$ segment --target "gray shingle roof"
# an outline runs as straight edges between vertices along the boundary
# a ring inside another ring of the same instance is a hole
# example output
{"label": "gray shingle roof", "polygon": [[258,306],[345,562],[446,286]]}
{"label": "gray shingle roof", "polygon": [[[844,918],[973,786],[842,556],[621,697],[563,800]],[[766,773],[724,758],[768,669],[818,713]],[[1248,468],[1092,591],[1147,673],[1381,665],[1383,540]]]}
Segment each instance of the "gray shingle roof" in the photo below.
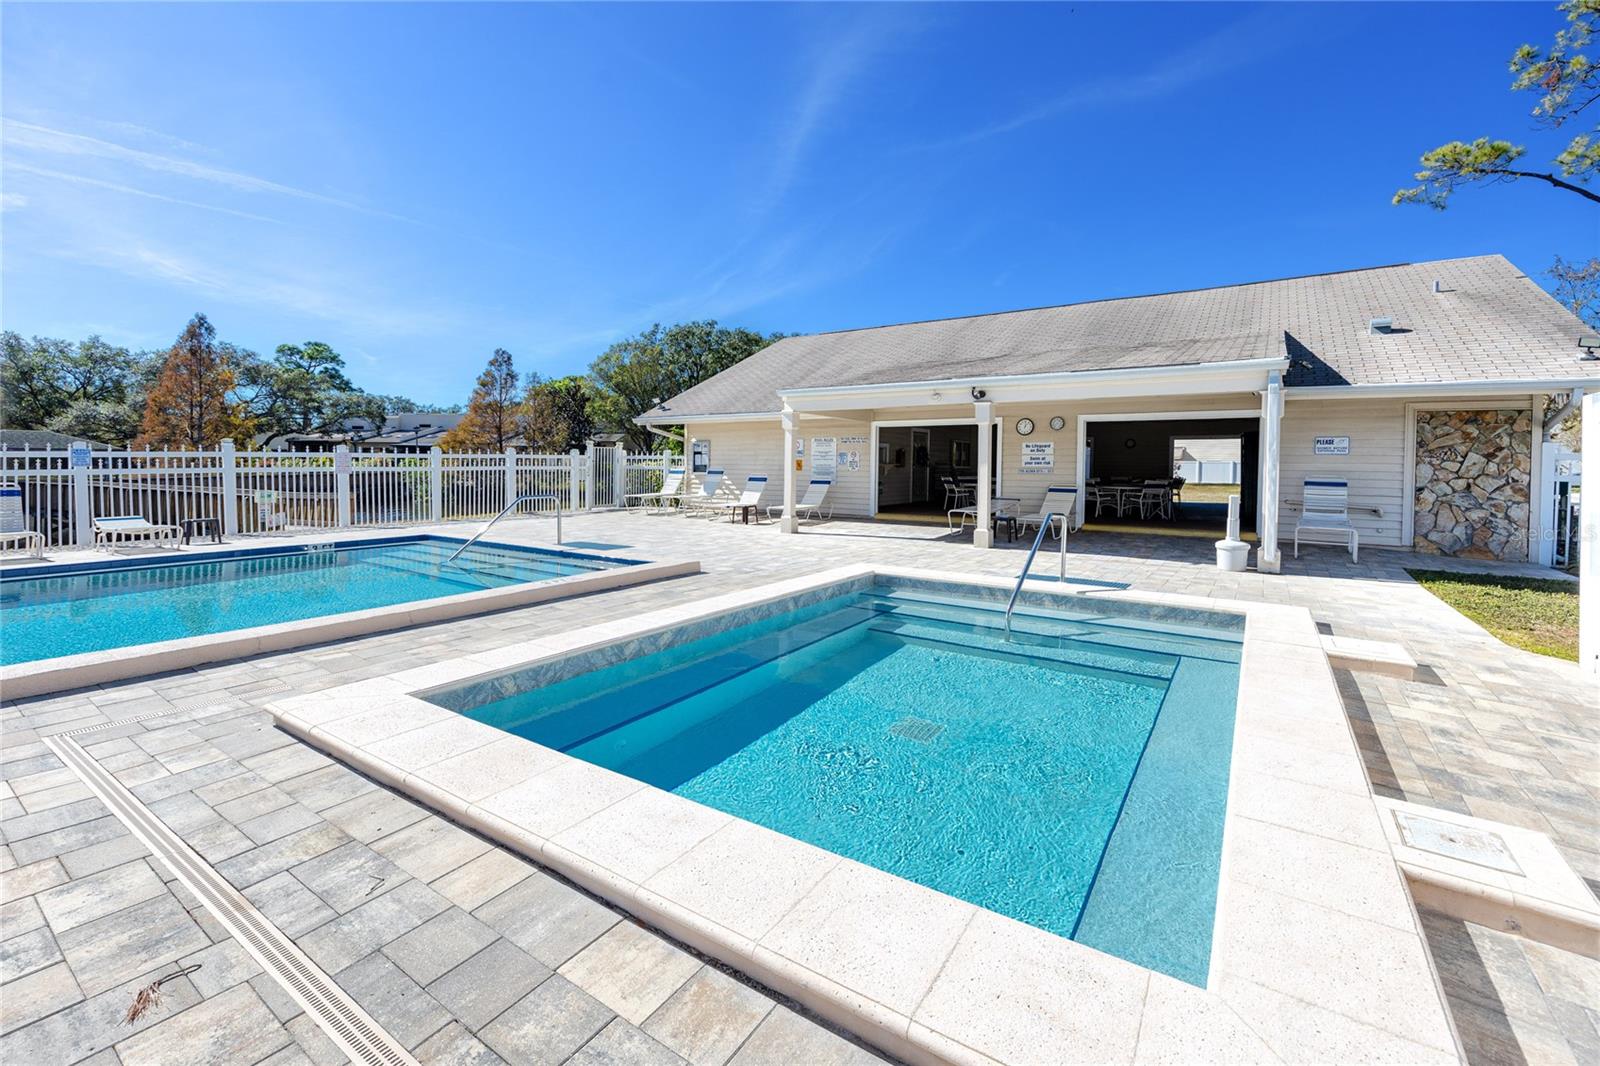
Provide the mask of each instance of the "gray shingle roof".
{"label": "gray shingle roof", "polygon": [[[1382,267],[1221,287],[786,338],[648,413],[647,418],[779,411],[779,389],[929,381],[1004,375],[1169,366],[1288,356],[1290,386],[1600,377],[1600,364],[1576,362],[1582,324],[1501,255]],[[1367,322],[1375,317],[1393,318],[1393,333],[1370,335]]]}

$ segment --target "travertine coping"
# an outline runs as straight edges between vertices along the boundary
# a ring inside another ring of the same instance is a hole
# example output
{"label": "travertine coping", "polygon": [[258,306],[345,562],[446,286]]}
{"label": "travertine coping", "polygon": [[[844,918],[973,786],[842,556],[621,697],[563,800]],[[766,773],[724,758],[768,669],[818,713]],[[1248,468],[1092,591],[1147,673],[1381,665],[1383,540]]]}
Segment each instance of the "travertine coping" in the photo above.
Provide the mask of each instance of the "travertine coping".
{"label": "travertine coping", "polygon": [[1235,612],[1247,620],[1210,976],[1203,990],[479,723],[417,698],[416,694],[873,575],[1005,587],[1009,582],[881,566],[850,566],[397,674],[390,678],[280,701],[269,708],[283,727],[479,831],[534,858],[691,946],[742,970],[893,1054],[917,1063],[1457,1061],[1457,1043],[1405,885],[1389,850],[1315,625],[1304,608],[1120,591],[1077,591],[1030,581],[1029,592]]}
{"label": "travertine coping", "polygon": [[[8,700],[28,697],[362,635],[394,630],[699,572],[697,559],[636,564],[551,579],[331,615],[113,649],[83,653],[0,667],[0,688]],[[373,538],[368,537],[326,538],[327,543],[347,544]],[[200,562],[201,558],[172,557],[161,562]],[[603,553],[583,553],[587,558],[606,559]],[[48,566],[34,577],[51,577]],[[63,571],[72,572],[76,564],[62,564]]]}
{"label": "travertine coping", "polygon": [[[1600,960],[1600,905],[1546,833],[1380,796],[1377,800],[1390,846],[1418,902],[1458,919],[1489,927],[1517,932],[1529,938]],[[1521,873],[1499,870],[1410,846],[1402,836],[1395,815],[1407,813],[1500,837]]]}

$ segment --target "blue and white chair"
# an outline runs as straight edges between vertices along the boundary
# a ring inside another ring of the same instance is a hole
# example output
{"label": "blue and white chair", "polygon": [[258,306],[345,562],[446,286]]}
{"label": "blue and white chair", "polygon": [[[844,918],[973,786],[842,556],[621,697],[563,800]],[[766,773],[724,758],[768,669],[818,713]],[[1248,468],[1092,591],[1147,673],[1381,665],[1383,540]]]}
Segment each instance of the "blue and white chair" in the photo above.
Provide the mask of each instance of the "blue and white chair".
{"label": "blue and white chair", "polygon": [[1039,511],[1017,516],[1019,525],[1025,531],[1029,526],[1040,527],[1049,516],[1058,537],[1076,530],[1078,495],[1078,488],[1068,486],[1053,486],[1047,489]]}
{"label": "blue and white chair", "polygon": [[682,484],[685,472],[683,468],[671,468],[666,473],[660,490],[651,492],[631,493],[625,494],[625,507],[630,509],[638,504],[647,508],[653,505],[664,507],[680,497],[682,490]]}
{"label": "blue and white chair", "polygon": [[15,482],[0,483],[0,550],[10,550],[14,548],[30,552],[35,558],[42,558],[46,541],[45,537],[39,532],[27,529],[23,506],[23,495],[21,487]]}
{"label": "blue and white chair", "polygon": [[715,502],[718,498],[725,474],[724,469],[708,469],[702,476],[696,487],[683,495],[680,506],[680,511],[686,514],[698,508],[702,508]]}
{"label": "blue and white chair", "polygon": [[[825,513],[823,509],[832,480],[819,478],[810,480],[803,498],[796,503],[796,520],[804,520],[808,514],[814,519],[831,518],[832,505],[828,503]],[[776,518],[782,516],[783,504],[778,504],[767,507],[769,517]]]}
{"label": "blue and white chair", "polygon": [[1302,531],[1336,534],[1345,537],[1353,563],[1358,562],[1358,532],[1350,522],[1348,500],[1348,481],[1332,479],[1308,479],[1304,481],[1302,512],[1294,530],[1294,555],[1297,559]]}
{"label": "blue and white chair", "polygon": [[750,514],[754,513],[759,521],[759,507],[760,499],[766,488],[768,480],[767,475],[751,475],[747,479],[740,496],[735,499],[724,498],[712,500],[701,505],[707,511],[713,514],[728,513],[731,520],[743,512],[747,521]]}

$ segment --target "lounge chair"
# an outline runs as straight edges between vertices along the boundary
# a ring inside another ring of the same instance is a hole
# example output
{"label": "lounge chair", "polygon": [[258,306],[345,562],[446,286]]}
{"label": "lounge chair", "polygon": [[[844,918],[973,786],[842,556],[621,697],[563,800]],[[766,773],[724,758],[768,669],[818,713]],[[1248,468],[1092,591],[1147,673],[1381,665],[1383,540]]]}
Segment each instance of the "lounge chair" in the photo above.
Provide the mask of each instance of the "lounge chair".
{"label": "lounge chair", "polygon": [[1351,524],[1348,507],[1348,482],[1344,480],[1324,479],[1306,479],[1303,488],[1302,514],[1294,529],[1294,555],[1297,559],[1302,530],[1344,535],[1353,563],[1358,562],[1358,532]]}
{"label": "lounge chair", "polygon": [[0,550],[9,550],[16,546],[38,558],[42,558],[46,542],[43,534],[26,528],[21,486],[14,482],[0,483]]}
{"label": "lounge chair", "polygon": [[108,516],[93,518],[92,523],[95,546],[114,552],[119,544],[136,540],[152,541],[157,547],[165,545],[176,548],[180,531],[178,526],[153,524],[141,516]]}
{"label": "lounge chair", "polygon": [[[795,511],[797,520],[804,520],[808,511],[813,519],[831,518],[832,504],[828,504],[824,513],[823,508],[828,491],[832,483],[832,479],[812,479],[809,483],[802,499],[796,503]],[[781,516],[783,509],[782,503],[767,507],[769,517],[776,518]]]}
{"label": "lounge chair", "polygon": [[1017,519],[1020,527],[1025,531],[1029,526],[1040,527],[1045,521],[1048,514],[1054,523],[1058,519],[1065,534],[1073,531],[1076,518],[1078,491],[1076,487],[1053,486],[1047,489],[1039,511],[1034,513],[1018,515]]}
{"label": "lounge chair", "polygon": [[707,511],[714,514],[729,513],[731,522],[742,513],[747,524],[751,513],[755,514],[759,523],[759,505],[760,499],[766,488],[768,480],[767,475],[752,475],[747,478],[743,490],[737,499],[715,499],[700,505]]}
{"label": "lounge chair", "polygon": [[665,505],[670,501],[680,498],[684,473],[683,468],[671,468],[665,475],[660,491],[625,494],[625,506],[631,509],[633,505],[630,501],[640,501],[647,508],[652,504]]}
{"label": "lounge chair", "polygon": [[717,499],[725,474],[723,469],[708,469],[701,479],[696,489],[683,495],[680,505],[680,511],[686,514],[697,508],[706,506]]}

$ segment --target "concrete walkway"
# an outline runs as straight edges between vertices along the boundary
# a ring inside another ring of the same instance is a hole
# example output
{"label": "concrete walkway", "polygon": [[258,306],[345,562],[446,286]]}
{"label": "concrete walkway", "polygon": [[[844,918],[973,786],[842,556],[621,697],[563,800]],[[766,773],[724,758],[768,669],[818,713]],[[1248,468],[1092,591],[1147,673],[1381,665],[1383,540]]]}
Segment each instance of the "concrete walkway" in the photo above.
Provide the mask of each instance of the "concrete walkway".
{"label": "concrete walkway", "polygon": [[[423,1062],[869,1062],[871,1053],[531,865],[434,815],[271,728],[259,707],[287,693],[313,691],[762,582],[860,560],[982,573],[1015,573],[1021,544],[981,554],[937,528],[833,521],[784,538],[773,528],[662,516],[599,514],[569,518],[566,547],[701,558],[703,575],[13,704],[0,709],[0,804],[5,840],[0,865],[0,1061],[339,1061],[338,1049],[39,740],[44,734],[160,714],[78,739]],[[1593,696],[1572,665],[1507,648],[1409,580],[1403,567],[1442,564],[1401,553],[1367,551],[1359,568],[1334,549],[1310,548],[1280,576],[1222,574],[1210,565],[1208,541],[1086,533],[1068,541],[1072,574],[1147,589],[1304,604],[1330,633],[1403,642],[1426,668],[1417,682],[1344,673],[1340,686],[1376,792],[1548,831],[1581,874],[1600,884],[1600,762]],[[1469,1055],[1477,1062],[1594,1061],[1600,964],[1435,917],[1426,925]],[[157,1006],[131,1026],[121,1021],[137,988],[195,961],[202,968],[166,984]],[[494,539],[547,545],[551,525],[532,519],[497,526]],[[1449,564],[1550,576],[1536,569]]]}

